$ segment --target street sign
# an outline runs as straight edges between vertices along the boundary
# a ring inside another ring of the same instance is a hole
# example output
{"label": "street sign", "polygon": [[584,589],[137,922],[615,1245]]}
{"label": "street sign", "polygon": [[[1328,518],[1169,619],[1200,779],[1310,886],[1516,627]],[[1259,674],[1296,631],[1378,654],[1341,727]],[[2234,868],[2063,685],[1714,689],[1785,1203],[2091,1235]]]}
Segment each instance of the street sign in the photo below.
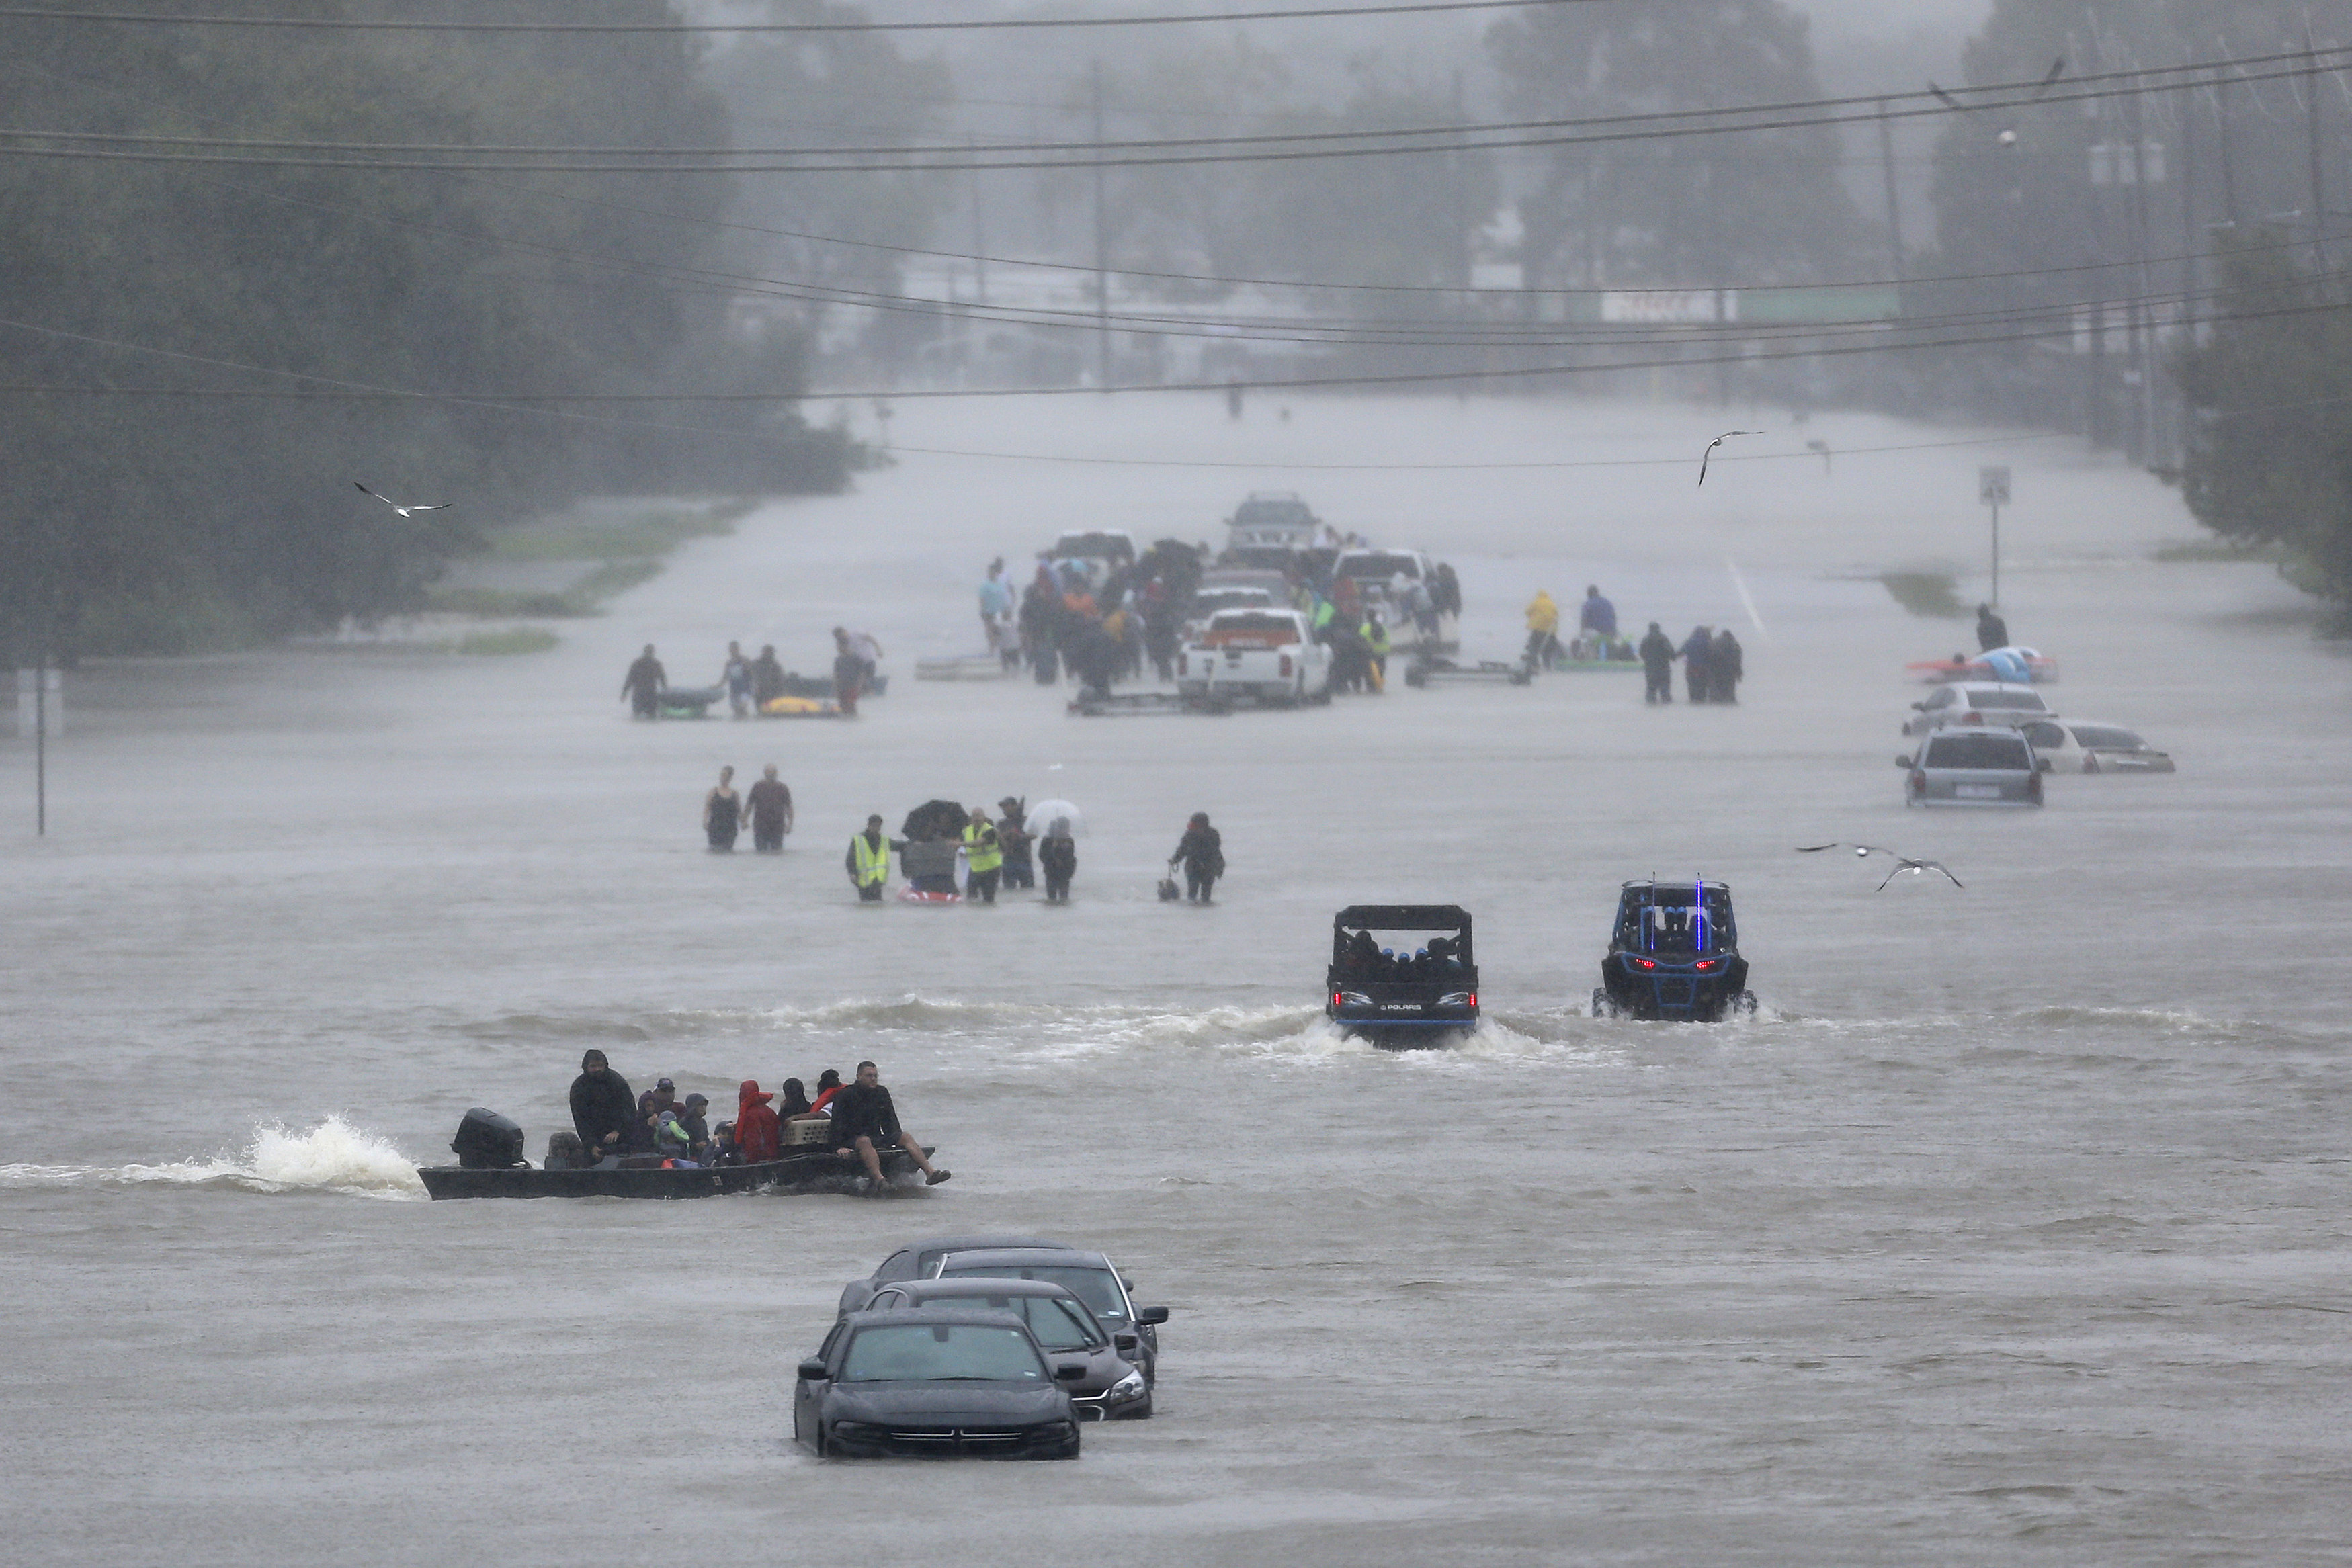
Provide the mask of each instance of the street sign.
{"label": "street sign", "polygon": [[1987,465],[1979,468],[1979,498],[1981,503],[1993,506],[2008,504],[2011,499],[2011,471],[2010,467]]}

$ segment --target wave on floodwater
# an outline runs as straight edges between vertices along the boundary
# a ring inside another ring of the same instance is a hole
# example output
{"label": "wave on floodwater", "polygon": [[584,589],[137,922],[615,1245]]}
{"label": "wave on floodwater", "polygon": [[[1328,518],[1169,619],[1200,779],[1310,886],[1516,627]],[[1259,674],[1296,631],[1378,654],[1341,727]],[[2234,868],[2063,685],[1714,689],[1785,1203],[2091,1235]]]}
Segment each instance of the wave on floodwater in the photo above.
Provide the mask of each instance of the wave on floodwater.
{"label": "wave on floodwater", "polygon": [[258,1125],[244,1151],[155,1166],[133,1165],[109,1167],[0,1165],[0,1187],[167,1186],[223,1188],[268,1194],[320,1191],[373,1197],[400,1199],[425,1197],[415,1163],[389,1142],[332,1116],[305,1134],[277,1125]]}

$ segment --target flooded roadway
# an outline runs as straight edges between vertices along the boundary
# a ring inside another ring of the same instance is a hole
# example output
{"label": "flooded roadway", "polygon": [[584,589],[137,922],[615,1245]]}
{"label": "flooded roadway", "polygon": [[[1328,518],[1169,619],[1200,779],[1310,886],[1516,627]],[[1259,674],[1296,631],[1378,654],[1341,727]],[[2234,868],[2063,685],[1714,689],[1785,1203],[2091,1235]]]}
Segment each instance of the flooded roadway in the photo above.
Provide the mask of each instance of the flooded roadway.
{"label": "flooded roadway", "polygon": [[[2156,563],[2153,546],[2196,536],[2173,493],[2066,443],[1834,416],[1772,432],[1695,491],[1691,468],[1720,411],[1628,404],[1393,399],[1258,404],[1235,426],[1209,400],[899,410],[900,462],[845,497],[770,506],[536,657],[480,661],[315,650],[86,671],[51,771],[51,838],[0,837],[1,1050],[19,1108],[0,1187],[5,1560],[320,1564],[810,1555],[1053,1563],[2336,1562],[2344,1555],[2347,1027],[2336,965],[2352,873],[2347,672],[2266,567]],[[1629,625],[1732,624],[1750,672],[1738,708],[1644,710],[1633,676],[1386,694],[1295,714],[1082,722],[1034,685],[919,685],[914,658],[976,648],[979,569],[1083,526],[1207,539],[1246,489],[1296,486],[1335,523],[1457,564],[1470,653],[1515,649],[1526,598],[1602,585]],[[820,1467],[786,1443],[791,1367],[820,1335],[839,1284],[911,1234],[1003,1227],[1101,1244],[1171,1320],[1155,1421],[1094,1432],[1077,1466]],[[642,1088],[664,1073],[712,1095],[871,1056],[956,1181],[908,1198],[428,1205],[411,1177],[477,1103],[520,1119],[537,1155],[588,1044]],[[1907,615],[1874,575],[1955,568],[1970,602],[1983,591],[1979,462],[2015,467],[2002,598],[2014,633],[2063,661],[2062,710],[2137,727],[2180,759],[2175,778],[2054,779],[2044,812],[1925,815],[1900,806],[1901,665],[1970,644],[1969,626]],[[1090,819],[1071,907],[858,908],[839,862],[866,813],[1011,794],[1076,799]],[[1332,910],[1399,899],[1460,902],[1475,911],[1488,1029],[1460,1051],[1388,1055],[1330,1036],[1315,1008]],[[1713,1029],[1585,1018],[1618,881],[1656,873],[1729,881],[1763,1014]],[[730,637],[817,669],[837,622],[876,632],[898,678],[856,724],[628,724],[616,683],[647,639],[682,683],[710,679]],[[776,761],[800,821],[782,860],[703,853],[696,816],[717,766]],[[1192,810],[1213,813],[1233,869],[1213,910],[1159,904],[1151,885]],[[1789,852],[1832,838],[1946,859],[1969,887],[1877,880],[1849,859]],[[1528,465],[1426,470],[1123,466],[941,455],[946,451],[1224,463]],[[30,758],[0,746],[0,799],[30,827]]]}

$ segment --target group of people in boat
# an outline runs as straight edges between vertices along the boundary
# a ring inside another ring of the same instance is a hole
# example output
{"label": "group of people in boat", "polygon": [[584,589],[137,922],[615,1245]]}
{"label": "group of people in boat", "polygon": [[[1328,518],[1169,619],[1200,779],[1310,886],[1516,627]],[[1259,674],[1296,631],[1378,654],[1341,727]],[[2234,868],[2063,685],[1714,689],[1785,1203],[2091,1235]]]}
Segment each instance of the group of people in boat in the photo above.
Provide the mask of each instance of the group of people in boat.
{"label": "group of people in boat", "polygon": [[678,1099],[673,1079],[663,1076],[653,1089],[636,1095],[599,1049],[587,1050],[569,1094],[573,1130],[551,1134],[544,1166],[550,1169],[649,1167],[679,1168],[762,1164],[782,1157],[785,1124],[823,1124],[815,1138],[796,1137],[793,1148],[862,1165],[873,1190],[883,1190],[882,1153],[893,1147],[903,1149],[930,1186],[948,1180],[950,1172],[933,1166],[917,1140],[903,1128],[874,1061],[860,1061],[846,1084],[835,1068],[823,1070],[813,1100],[800,1079],[785,1079],[779,1093],[761,1091],[756,1080],[741,1081],[735,1119],[710,1125],[709,1097],[696,1092]]}

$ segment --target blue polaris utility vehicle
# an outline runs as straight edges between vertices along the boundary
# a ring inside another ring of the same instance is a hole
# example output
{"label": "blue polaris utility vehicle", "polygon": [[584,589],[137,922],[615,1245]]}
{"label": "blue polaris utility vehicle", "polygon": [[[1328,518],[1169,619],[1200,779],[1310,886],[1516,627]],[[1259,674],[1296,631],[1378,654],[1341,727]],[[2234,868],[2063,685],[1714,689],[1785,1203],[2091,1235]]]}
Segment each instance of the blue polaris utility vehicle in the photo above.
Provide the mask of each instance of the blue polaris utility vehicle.
{"label": "blue polaris utility vehicle", "polygon": [[1358,905],[1340,910],[1334,919],[1332,956],[1327,977],[1326,1014],[1344,1030],[1386,1050],[1441,1046],[1451,1036],[1475,1029],[1478,1019],[1478,982],[1472,941],[1472,916],[1454,905]]}
{"label": "blue polaris utility vehicle", "polygon": [[1733,1010],[1754,1013],[1758,1002],[1747,987],[1748,965],[1738,953],[1730,890],[1725,884],[1695,881],[1623,883],[1615,927],[1602,967],[1602,985],[1591,993],[1592,1016],[1716,1022]]}

